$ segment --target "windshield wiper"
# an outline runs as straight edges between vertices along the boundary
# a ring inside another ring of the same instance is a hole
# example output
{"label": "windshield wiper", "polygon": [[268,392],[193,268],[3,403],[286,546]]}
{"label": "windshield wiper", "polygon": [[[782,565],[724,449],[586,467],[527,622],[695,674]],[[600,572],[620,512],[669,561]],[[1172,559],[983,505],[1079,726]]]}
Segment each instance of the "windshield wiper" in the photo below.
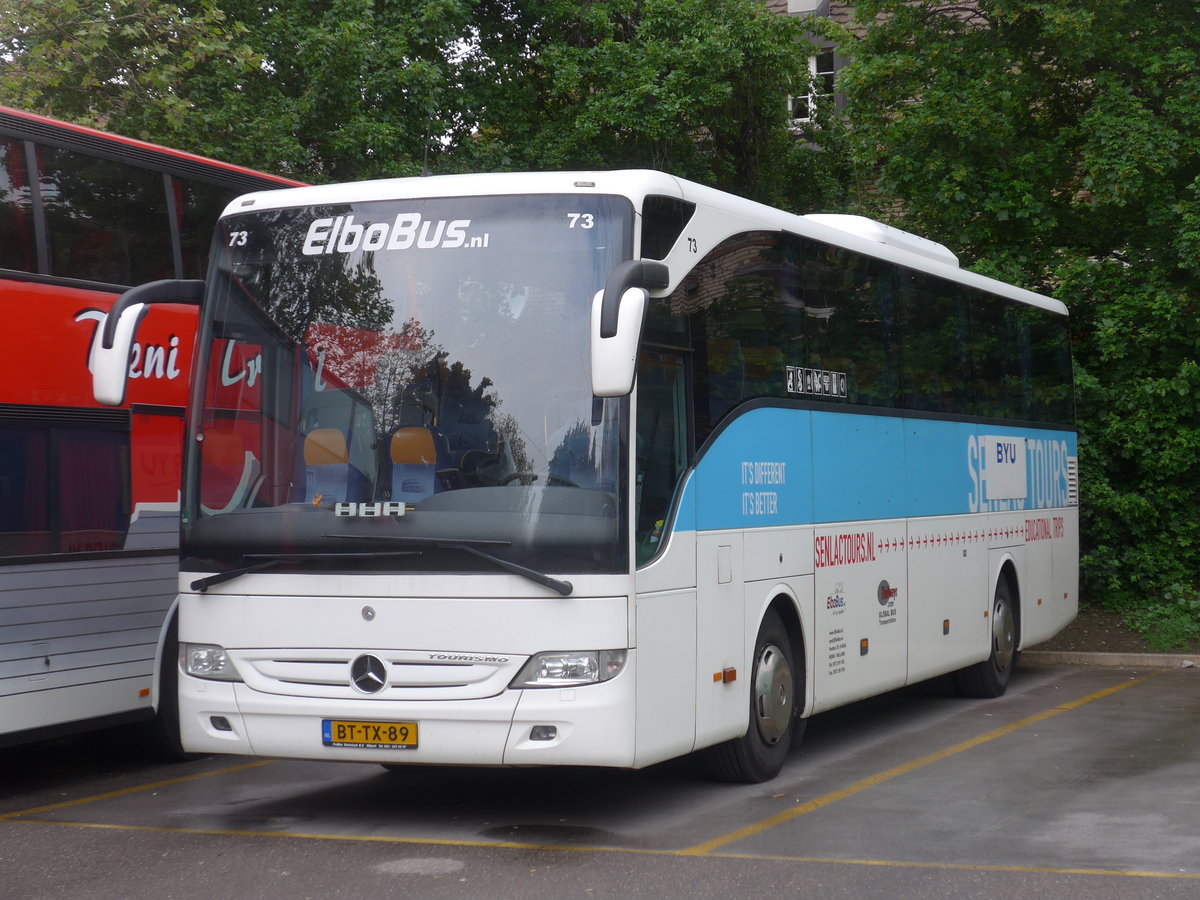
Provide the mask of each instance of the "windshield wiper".
{"label": "windshield wiper", "polygon": [[568,581],[561,580],[497,556],[481,548],[492,546],[511,546],[511,542],[502,540],[453,540],[424,537],[409,537],[390,535],[371,536],[367,535],[326,534],[321,537],[342,539],[396,542],[419,547],[429,547],[433,549],[446,549],[463,551],[492,563],[498,567],[538,584],[551,589],[563,596],[569,596],[573,591],[573,585]]}
{"label": "windshield wiper", "polygon": [[235,579],[243,575],[272,568],[287,562],[356,558],[373,558],[381,556],[397,556],[418,555],[420,550],[377,553],[348,553],[342,552],[279,554],[242,554],[242,560],[260,559],[259,562],[207,576],[193,581],[190,586],[193,591],[204,592],[211,586]]}

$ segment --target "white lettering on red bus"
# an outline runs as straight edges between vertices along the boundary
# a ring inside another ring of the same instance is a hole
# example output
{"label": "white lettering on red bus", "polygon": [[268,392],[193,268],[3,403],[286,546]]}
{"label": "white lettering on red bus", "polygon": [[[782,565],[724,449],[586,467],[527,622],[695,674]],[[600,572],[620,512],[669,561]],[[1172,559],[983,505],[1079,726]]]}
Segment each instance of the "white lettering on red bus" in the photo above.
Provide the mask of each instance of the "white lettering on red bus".
{"label": "white lettering on red bus", "polygon": [[178,349],[180,341],[178,336],[171,334],[169,341],[169,349],[165,349],[160,345],[134,343],[129,372],[129,378],[160,378],[175,379],[182,373],[178,366]]}
{"label": "white lettering on red bus", "polygon": [[[161,379],[172,380],[178,378],[182,373],[179,364],[179,355],[180,339],[176,334],[171,334],[166,345],[147,343],[133,345],[128,375],[129,379]],[[76,314],[74,318],[76,322],[94,321],[95,325],[89,347],[87,363],[88,369],[92,371],[92,362],[108,315],[99,309],[84,309]]]}
{"label": "white lettering on red bus", "polygon": [[237,340],[228,340],[223,357],[220,376],[222,385],[228,387],[233,385],[245,378],[247,387],[253,387],[262,369],[263,362],[261,353],[244,361],[243,367],[237,373],[230,370]]}

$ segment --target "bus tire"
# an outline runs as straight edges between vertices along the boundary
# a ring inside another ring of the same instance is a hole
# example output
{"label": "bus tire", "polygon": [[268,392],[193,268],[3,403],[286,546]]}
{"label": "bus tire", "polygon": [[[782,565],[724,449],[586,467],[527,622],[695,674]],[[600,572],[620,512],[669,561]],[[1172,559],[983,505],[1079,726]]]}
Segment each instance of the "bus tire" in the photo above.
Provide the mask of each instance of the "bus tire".
{"label": "bus tire", "polygon": [[802,697],[795,674],[791,640],[778,614],[770,609],[763,620],[756,640],[751,675],[748,729],[742,736],[704,750],[704,760],[711,774],[719,780],[735,783],[760,783],[771,779],[781,770],[797,730],[797,700]]}
{"label": "bus tire", "polygon": [[171,616],[164,643],[163,658],[160,664],[158,707],[152,723],[152,745],[157,759],[170,762],[181,762],[199,758],[199,755],[187,753],[183,748],[179,728],[178,683],[179,670],[178,653],[178,615]]}
{"label": "bus tire", "polygon": [[963,696],[979,698],[995,698],[1004,694],[1019,658],[1019,617],[1011,583],[1007,575],[1003,573],[997,582],[991,614],[991,648],[987,659],[979,663],[959,671],[956,676],[959,691]]}

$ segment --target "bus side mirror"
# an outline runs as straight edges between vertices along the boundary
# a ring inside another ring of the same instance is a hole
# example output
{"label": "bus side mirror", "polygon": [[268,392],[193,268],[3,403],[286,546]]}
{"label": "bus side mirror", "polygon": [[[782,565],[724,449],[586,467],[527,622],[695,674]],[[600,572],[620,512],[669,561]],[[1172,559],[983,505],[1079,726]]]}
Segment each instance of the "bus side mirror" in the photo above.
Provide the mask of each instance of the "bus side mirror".
{"label": "bus side mirror", "polygon": [[591,371],[593,394],[597,397],[619,397],[631,393],[636,372],[637,354],[648,303],[648,288],[666,288],[669,283],[669,271],[664,264],[652,261],[630,260],[619,265],[608,278],[604,289],[594,296],[591,314]]}
{"label": "bus side mirror", "polygon": [[[122,406],[125,400],[128,372],[132,348],[137,329],[148,308],[145,303],[125,307],[117,316],[113,330],[113,336],[109,346],[105,346],[108,329],[104,328],[104,334],[93,342],[89,362],[92,374],[94,398],[98,403],[109,406]],[[105,324],[112,319],[116,308],[108,314]]]}
{"label": "bus side mirror", "polygon": [[164,280],[149,283],[133,288],[121,295],[113,305],[106,317],[89,355],[89,367],[92,373],[94,398],[98,403],[109,406],[121,406],[125,400],[129,363],[137,329],[151,303],[180,303],[199,306],[204,292],[204,282],[199,280]]}
{"label": "bus side mirror", "polygon": [[593,394],[597,397],[621,397],[631,393],[636,371],[637,355],[649,292],[642,288],[633,287],[625,290],[621,296],[618,323],[614,333],[607,337],[602,335],[600,324],[601,313],[604,302],[604,291],[596,292],[592,306],[591,351],[591,373]]}

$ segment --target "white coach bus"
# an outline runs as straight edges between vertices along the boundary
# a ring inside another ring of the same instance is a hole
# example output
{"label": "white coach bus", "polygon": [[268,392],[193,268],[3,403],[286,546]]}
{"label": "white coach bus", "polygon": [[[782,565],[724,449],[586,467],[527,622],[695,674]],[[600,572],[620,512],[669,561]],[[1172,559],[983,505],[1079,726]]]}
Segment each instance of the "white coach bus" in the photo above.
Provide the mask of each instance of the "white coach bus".
{"label": "white coach bus", "polygon": [[[949,672],[970,696],[1001,695],[1024,648],[1053,636],[1077,610],[1077,456],[1066,308],[1057,301],[965,271],[946,247],[859,217],[796,216],[653,171],[438,176],[252,193],[230,204],[218,225],[207,281],[173,289],[202,305],[185,464],[179,609],[181,738],[189,751],[385,763],[642,766],[703,749],[719,778],[760,782],[777,774],[808,715]],[[96,363],[97,398],[119,403],[135,323],[157,288],[121,300]]]}

